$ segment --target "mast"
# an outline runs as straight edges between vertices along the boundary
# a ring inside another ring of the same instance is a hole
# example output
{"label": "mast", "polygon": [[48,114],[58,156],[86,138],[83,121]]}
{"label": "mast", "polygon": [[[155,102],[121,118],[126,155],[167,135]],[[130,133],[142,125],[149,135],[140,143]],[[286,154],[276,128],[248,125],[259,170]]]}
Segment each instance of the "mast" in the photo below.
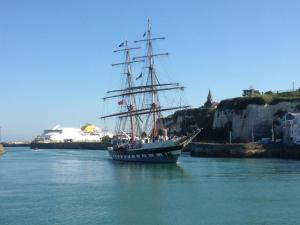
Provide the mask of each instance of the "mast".
{"label": "mast", "polygon": [[[128,110],[130,113],[130,120],[131,136],[131,140],[134,141],[135,134],[134,125],[134,121],[132,113],[132,111],[134,107],[134,103],[133,96],[130,89],[131,89],[133,85],[132,86],[131,68],[131,63],[127,63],[127,79],[129,91],[129,103]],[[125,46],[126,52],[125,50],[126,58],[126,62],[130,62],[130,56],[128,48],[128,43],[129,42],[125,41]]]}
{"label": "mast", "polygon": [[155,137],[158,135],[157,126],[157,120],[158,116],[156,110],[157,112],[157,102],[156,100],[157,96],[156,87],[153,85],[156,85],[154,78],[155,75],[154,70],[154,64],[153,53],[151,35],[151,28],[149,20],[148,21],[148,32],[147,30],[148,36],[148,44],[147,42],[148,48],[148,55],[149,71],[151,79],[152,91],[152,106],[151,104],[153,111],[153,137]]}
{"label": "mast", "polygon": [[133,84],[132,77],[132,71],[131,64],[136,62],[140,62],[144,60],[137,60],[131,61],[130,52],[130,50],[135,49],[139,49],[139,47],[131,48],[128,47],[128,41],[126,40],[121,44],[120,43],[119,47],[124,46],[124,49],[116,50],[113,52],[124,52],[125,60],[125,62],[120,63],[112,64],[112,66],[124,65],[124,73],[122,73],[126,75],[126,86],[124,90],[122,95],[118,96],[122,96],[121,105],[125,104],[127,108],[127,113],[129,113],[130,123],[130,136],[132,141],[134,141],[135,137],[135,123],[139,124],[139,121],[135,121],[133,113],[136,107],[136,105],[134,93],[132,93]]}
{"label": "mast", "polygon": [[157,87],[159,84],[158,80],[156,76],[155,70],[154,57],[157,56],[168,55],[168,53],[153,54],[153,50],[152,41],[155,40],[163,40],[166,38],[164,37],[152,38],[151,33],[151,28],[150,21],[148,18],[148,26],[146,34],[146,38],[141,40],[135,41],[135,43],[142,42],[146,42],[147,55],[146,56],[136,57],[132,59],[146,58],[147,59],[147,63],[146,67],[148,68],[148,80],[150,83],[151,91],[151,105],[153,121],[153,125],[152,136],[155,137],[158,135],[158,128],[157,128],[159,101],[157,95]]}

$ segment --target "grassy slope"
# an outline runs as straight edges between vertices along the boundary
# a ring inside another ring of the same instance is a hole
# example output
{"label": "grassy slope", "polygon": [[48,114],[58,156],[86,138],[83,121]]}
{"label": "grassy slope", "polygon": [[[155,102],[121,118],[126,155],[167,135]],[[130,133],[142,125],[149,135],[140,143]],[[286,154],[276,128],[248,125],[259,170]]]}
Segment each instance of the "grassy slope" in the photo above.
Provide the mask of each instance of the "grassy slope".
{"label": "grassy slope", "polygon": [[221,101],[217,108],[220,110],[226,110],[224,109],[238,111],[243,110],[250,104],[263,105],[267,104],[272,105],[285,101],[291,101],[300,100],[300,91],[293,91],[295,92],[291,92],[275,93],[259,95],[251,97],[240,97],[236,98],[228,99]]}

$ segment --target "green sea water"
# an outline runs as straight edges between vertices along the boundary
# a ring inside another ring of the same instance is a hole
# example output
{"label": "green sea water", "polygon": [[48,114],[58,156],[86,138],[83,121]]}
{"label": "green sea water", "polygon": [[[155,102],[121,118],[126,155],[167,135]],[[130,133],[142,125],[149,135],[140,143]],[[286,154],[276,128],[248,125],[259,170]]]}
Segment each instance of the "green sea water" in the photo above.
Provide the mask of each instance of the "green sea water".
{"label": "green sea water", "polygon": [[242,159],[192,158],[187,155],[182,155],[176,165],[135,164],[117,163],[110,160],[106,151],[72,150],[40,150],[34,151],[27,148],[6,148],[6,153],[0,157],[0,225],[71,225],[80,224],[137,225],[141,224],[166,225],[200,224],[211,225],[295,225],[300,224],[300,161],[272,159]]}

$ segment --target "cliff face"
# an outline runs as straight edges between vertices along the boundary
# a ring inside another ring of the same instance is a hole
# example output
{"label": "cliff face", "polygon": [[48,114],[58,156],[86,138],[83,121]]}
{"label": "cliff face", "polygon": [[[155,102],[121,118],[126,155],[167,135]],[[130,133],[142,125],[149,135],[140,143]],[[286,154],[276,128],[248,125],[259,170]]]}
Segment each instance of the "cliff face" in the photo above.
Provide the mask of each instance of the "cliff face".
{"label": "cliff face", "polygon": [[173,114],[163,119],[163,123],[169,130],[171,134],[180,135],[185,135],[196,128],[203,128],[202,132],[197,137],[194,141],[221,142],[229,142],[229,132],[231,131],[232,142],[248,142],[252,140],[252,133],[256,141],[264,137],[271,137],[273,129],[275,138],[282,138],[283,134],[283,129],[284,115],[288,112],[296,113],[300,112],[300,90],[296,90],[298,91],[275,93],[268,93],[259,95],[244,97],[239,97],[231,99],[226,99],[220,102],[216,109],[207,107],[203,107],[176,112]]}
{"label": "cliff face", "polygon": [[275,138],[282,138],[283,124],[284,114],[287,112],[300,112],[300,100],[295,100],[291,101],[285,101],[279,102],[275,104],[253,104],[245,105],[242,107],[226,107],[226,103],[220,106],[214,115],[214,118],[212,128],[215,129],[225,128],[232,131],[232,139],[235,141],[250,141],[252,138],[252,129],[254,136],[255,140],[259,139],[263,137],[271,137],[272,127],[273,125]]}
{"label": "cliff face", "polygon": [[[179,135],[177,136],[185,135],[192,132],[194,130],[198,128],[202,128],[205,131],[211,130],[211,129],[213,122],[215,109],[200,108],[197,108],[193,109],[189,109],[175,112],[174,114],[169,116],[162,119],[162,123],[164,127],[168,128],[170,134],[173,135]],[[203,136],[201,135],[205,132],[201,132],[200,136]]]}

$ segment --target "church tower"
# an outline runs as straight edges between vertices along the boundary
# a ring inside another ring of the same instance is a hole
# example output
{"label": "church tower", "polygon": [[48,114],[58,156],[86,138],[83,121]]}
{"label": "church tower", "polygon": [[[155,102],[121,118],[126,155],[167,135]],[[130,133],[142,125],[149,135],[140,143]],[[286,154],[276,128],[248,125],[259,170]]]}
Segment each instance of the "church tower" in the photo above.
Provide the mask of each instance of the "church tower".
{"label": "church tower", "polygon": [[204,106],[208,108],[212,107],[213,103],[212,94],[211,95],[211,91],[209,88],[208,97],[207,95],[207,100],[204,104]]}

